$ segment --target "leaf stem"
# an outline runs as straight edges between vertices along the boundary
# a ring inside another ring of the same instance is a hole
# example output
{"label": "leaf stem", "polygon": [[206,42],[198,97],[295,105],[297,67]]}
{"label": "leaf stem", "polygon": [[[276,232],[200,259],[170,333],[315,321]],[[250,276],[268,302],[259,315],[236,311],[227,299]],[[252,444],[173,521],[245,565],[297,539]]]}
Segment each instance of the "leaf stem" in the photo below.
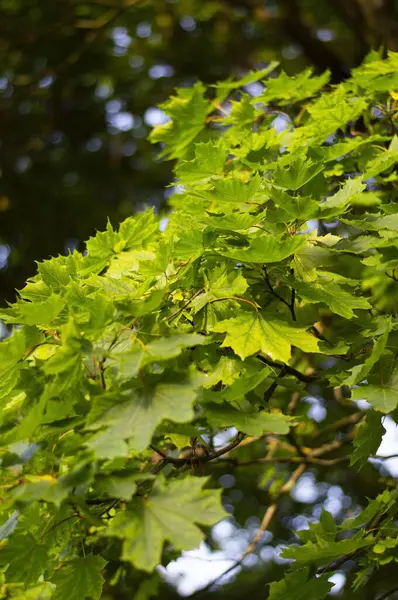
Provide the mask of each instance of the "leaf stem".
{"label": "leaf stem", "polygon": [[247,303],[250,305],[258,312],[258,308],[254,302],[250,300],[243,298],[235,296],[226,296],[224,297],[216,298],[209,301],[209,305],[210,304],[220,301],[227,300],[236,300],[242,302]]}
{"label": "leaf stem", "polygon": [[311,374],[307,375],[302,373],[294,368],[288,365],[279,363],[275,361],[271,360],[260,354],[258,354],[257,357],[260,361],[269,366],[277,368],[282,369],[284,368],[285,374],[294,376],[300,381],[304,383],[312,383],[318,376],[315,374]]}
{"label": "leaf stem", "polygon": [[[271,283],[268,273],[267,269],[264,265],[264,276],[265,282],[268,288],[270,293],[280,301],[287,306],[291,314],[293,321],[297,321],[295,310],[295,295],[296,293],[293,287],[292,290],[290,303],[286,300],[277,292],[275,290]],[[291,269],[291,273],[294,271]]]}

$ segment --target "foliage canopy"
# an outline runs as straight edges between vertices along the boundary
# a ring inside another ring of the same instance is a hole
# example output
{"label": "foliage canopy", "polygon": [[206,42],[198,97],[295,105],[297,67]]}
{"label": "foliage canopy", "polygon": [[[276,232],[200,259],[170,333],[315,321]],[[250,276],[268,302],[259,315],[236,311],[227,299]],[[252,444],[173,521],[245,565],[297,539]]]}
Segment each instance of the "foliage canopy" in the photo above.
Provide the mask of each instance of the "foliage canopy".
{"label": "foliage canopy", "polygon": [[[330,574],[348,564],[347,594],[371,583],[377,571],[397,562],[396,489],[369,464],[381,443],[384,415],[395,418],[398,403],[397,330],[397,174],[398,138],[396,134],[398,54],[390,53],[386,60],[373,52],[348,81],[332,87],[327,75],[275,76],[276,63],[239,81],[181,89],[162,106],[171,119],[152,131],[152,142],[161,143],[163,156],[176,159],[176,176],[184,191],[171,199],[172,210],[165,221],[149,210],[89,238],[85,254],[76,252],[39,263],[38,272],[19,293],[18,301],[0,314],[15,329],[0,345],[1,451],[1,597],[97,599],[115,589],[135,591],[140,599],[155,595],[160,578],[154,568],[211,538],[211,527],[228,515],[221,501],[220,473],[248,469],[267,500],[262,522],[237,565],[261,546],[263,532],[273,528],[281,505],[307,469],[332,471],[342,465],[353,474],[371,468],[378,492],[359,499],[336,519],[325,509],[307,529],[283,531],[286,548],[281,555],[290,561],[282,579],[269,581],[268,598],[325,599],[331,587]],[[322,398],[328,415],[322,427],[312,418],[307,398]],[[245,92],[245,85],[262,81],[262,92],[254,98]],[[384,593],[382,579],[377,578],[376,593]]]}
{"label": "foliage canopy", "polygon": [[22,287],[35,268],[34,262],[74,249],[83,250],[85,240],[110,217],[113,222],[119,222],[144,205],[160,207],[167,203],[169,191],[164,188],[172,179],[171,163],[154,161],[154,148],[146,141],[149,128],[164,117],[155,107],[172,93],[175,87],[187,87],[199,79],[212,83],[236,73],[238,77],[273,60],[280,60],[282,68],[290,75],[312,65],[319,74],[329,68],[334,83],[347,78],[351,68],[359,65],[370,49],[382,47],[397,51],[398,6],[395,0],[173,0],[42,0],[0,0],[0,117],[1,131],[0,166],[0,306],[15,299],[15,290]]}

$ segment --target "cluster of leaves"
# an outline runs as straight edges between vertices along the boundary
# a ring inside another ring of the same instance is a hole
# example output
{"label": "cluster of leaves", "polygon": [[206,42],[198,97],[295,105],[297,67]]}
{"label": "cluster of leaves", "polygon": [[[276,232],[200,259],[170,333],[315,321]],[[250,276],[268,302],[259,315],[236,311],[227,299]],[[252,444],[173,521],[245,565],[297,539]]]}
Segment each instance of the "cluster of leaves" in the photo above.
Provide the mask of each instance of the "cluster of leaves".
{"label": "cluster of leaves", "polygon": [[[154,129],[151,140],[163,144],[163,155],[177,160],[176,176],[184,192],[173,196],[167,221],[148,210],[89,239],[84,255],[76,252],[39,263],[37,275],[27,282],[16,303],[1,312],[1,319],[15,326],[12,335],[0,344],[1,451],[1,598],[99,599],[103,584],[141,591],[140,599],[155,593],[158,580],[155,568],[209,538],[211,526],[227,516],[213,469],[219,466],[239,467],[240,452],[253,443],[252,463],[286,464],[282,479],[269,474],[258,485],[269,486],[269,503],[261,527],[243,555],[256,551],[280,504],[307,468],[349,463],[350,469],[361,469],[378,449],[384,429],[381,420],[386,413],[394,417],[398,402],[396,288],[398,214],[396,200],[398,141],[395,132],[398,55],[391,53],[385,61],[373,52],[345,83],[330,87],[327,74],[313,77],[309,70],[296,77],[273,74],[275,63],[238,81],[226,81],[207,90],[202,84],[180,90],[163,107],[171,121]],[[377,568],[397,560],[395,515],[398,508],[395,490],[386,490],[370,501],[363,514],[336,522],[326,511],[282,553],[291,562],[284,579],[270,584],[269,598],[325,598],[330,589],[329,574],[350,559],[354,589],[365,584]],[[301,402],[310,395],[330,399],[343,415],[320,432]],[[262,91],[255,99],[243,90],[252,82],[262,82]],[[358,410],[357,400],[367,400],[369,409]]]}
{"label": "cluster of leaves", "polygon": [[166,201],[164,189],[172,177],[171,164],[154,162],[153,149],[146,139],[149,128],[160,116],[153,108],[170,95],[175,87],[186,86],[200,78],[212,82],[272,60],[281,60],[288,72],[294,73],[311,64],[321,73],[330,66],[334,82],[343,79],[352,67],[358,65],[369,49],[382,43],[395,50],[397,9],[390,0],[378,0],[377,5],[361,0],[342,2],[311,0],[273,0],[270,6],[262,0],[101,0],[65,0],[55,9],[52,1],[22,0],[0,0],[0,115],[2,146],[0,154],[0,212],[2,223],[0,237],[0,306],[15,299],[14,289],[21,288],[34,269],[34,261],[65,252],[65,248],[83,249],[83,243],[96,228],[102,228],[107,217],[119,221],[144,204],[158,207]]}

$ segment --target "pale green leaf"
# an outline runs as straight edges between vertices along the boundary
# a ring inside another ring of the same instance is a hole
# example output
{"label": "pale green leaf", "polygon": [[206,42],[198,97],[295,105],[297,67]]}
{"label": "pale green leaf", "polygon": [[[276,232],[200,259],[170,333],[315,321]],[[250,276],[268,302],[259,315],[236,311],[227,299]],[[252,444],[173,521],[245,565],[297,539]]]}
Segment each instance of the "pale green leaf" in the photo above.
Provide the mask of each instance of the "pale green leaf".
{"label": "pale green leaf", "polygon": [[49,600],[53,597],[53,593],[55,586],[49,582],[44,582],[19,592],[13,592],[11,596],[12,600]]}
{"label": "pale green leaf", "polygon": [[[168,337],[164,337],[156,339],[148,344],[136,341],[132,349],[128,351],[123,351],[120,355],[120,373],[122,377],[127,377],[131,378],[136,376],[140,370],[146,366],[155,362],[163,362],[177,357],[187,348],[191,348],[198,345],[210,343],[211,339],[202,335],[196,334],[181,334]],[[118,358],[117,354],[113,355]]]}
{"label": "pale green leaf", "polygon": [[251,412],[240,411],[225,403],[222,405],[211,403],[205,405],[205,414],[209,422],[220,428],[228,428],[232,426],[245,433],[252,436],[260,436],[266,433],[282,434],[283,435],[288,433],[291,425],[295,423],[291,417],[278,412],[255,411]]}
{"label": "pale green leaf", "polygon": [[296,281],[295,288],[298,295],[307,303],[322,303],[327,305],[331,311],[348,319],[355,317],[354,310],[359,309],[368,309],[372,307],[365,298],[353,295],[337,283],[323,283],[317,281],[310,284],[302,282]]}
{"label": "pale green leaf", "polygon": [[283,238],[272,235],[262,234],[264,235],[251,236],[249,247],[235,248],[231,247],[217,248],[217,253],[228,258],[234,259],[237,261],[245,263],[259,263],[263,264],[279,262],[287,258],[292,255],[301,247],[306,243],[306,239],[304,235],[299,235]]}
{"label": "pale green leaf", "polygon": [[325,218],[344,211],[349,206],[350,202],[366,188],[366,185],[362,183],[362,176],[354,179],[348,179],[344,186],[333,195],[325,200],[321,205],[322,217]]}
{"label": "pale green leaf", "polygon": [[372,351],[370,355],[363,364],[357,365],[350,369],[351,375],[344,381],[344,385],[351,386],[365,379],[371,370],[380,358],[387,344],[389,333],[391,330],[391,323],[390,319],[386,319],[385,324],[385,330],[383,334],[378,337],[374,344]]}
{"label": "pale green leaf", "polygon": [[87,600],[99,600],[101,596],[104,579],[102,572],[107,562],[102,557],[91,554],[81,557],[65,562],[61,568],[57,570],[51,580],[56,586],[51,600]]}
{"label": "pale green leaf", "polygon": [[162,480],[157,479],[153,489],[148,498],[136,500],[128,510],[120,512],[112,521],[106,535],[116,536],[123,540],[122,559],[133,564],[137,569],[151,571],[160,563],[163,546],[165,541],[170,542],[176,549],[187,550],[197,547],[204,538],[204,534],[195,524],[214,525],[227,515],[222,507],[220,500],[221,490],[202,490],[205,480],[200,478],[186,477],[187,478],[171,481],[167,486]]}
{"label": "pale green leaf", "polygon": [[291,159],[287,165],[283,164],[277,166],[274,177],[274,185],[277,185],[284,189],[295,191],[297,190],[317,176],[324,168],[323,161],[315,162],[305,157],[305,155],[300,155],[296,156],[292,155]]}
{"label": "pale green leaf", "polygon": [[292,546],[283,550],[282,554],[283,558],[292,559],[299,565],[309,563],[316,565],[328,564],[334,560],[340,559],[343,555],[348,555],[357,550],[373,544],[374,540],[371,538],[364,539],[361,533],[350,538],[334,542],[322,540],[319,540],[318,543],[308,542],[304,546],[294,547]]}
{"label": "pale green leaf", "polygon": [[359,425],[354,440],[354,449],[350,459],[350,465],[357,465],[358,470],[364,466],[371,455],[375,454],[381,443],[385,430],[381,422],[382,416],[375,411],[369,410],[366,415],[366,419]]}
{"label": "pale green leaf", "polygon": [[380,381],[380,383],[372,383],[366,384],[352,390],[352,400],[365,400],[371,404],[374,409],[384,413],[388,413],[394,410],[398,405],[398,367],[392,373],[390,377],[385,381]]}
{"label": "pale green leaf", "polygon": [[187,149],[194,141],[205,127],[207,115],[213,108],[204,97],[204,88],[201,83],[197,83],[191,88],[184,88],[177,90],[177,94],[164,103],[161,107],[167,115],[171,117],[170,121],[164,124],[156,126],[152,131],[150,137],[152,142],[162,142],[166,145],[160,155],[172,159],[185,157]]}
{"label": "pale green leaf", "polygon": [[331,74],[327,71],[321,75],[312,77],[313,69],[307,69],[293,76],[289,76],[283,71],[275,78],[271,78],[267,80],[265,91],[255,101],[263,101],[267,103],[274,100],[279,100],[280,105],[284,105],[299,101],[314,95],[321,88],[327,83]]}
{"label": "pale green leaf", "polygon": [[328,581],[327,573],[318,577],[309,577],[309,569],[305,568],[300,570],[294,571],[286,574],[282,580],[270,584],[269,596],[269,600],[321,600],[327,597],[333,584]]}
{"label": "pale green leaf", "polygon": [[6,545],[1,549],[0,556],[0,563],[3,568],[8,564],[7,573],[7,580],[11,582],[36,583],[40,576],[47,566],[49,561],[48,549],[45,545],[41,544],[34,538],[32,534],[28,533],[26,535],[20,534],[15,534],[10,537]]}
{"label": "pale green leaf", "polygon": [[128,440],[129,447],[137,451],[142,451],[149,445],[155,428],[166,418],[178,423],[190,421],[194,415],[192,405],[196,398],[199,383],[192,379],[185,379],[181,376],[178,381],[160,383],[156,386],[145,389],[138,389],[124,394],[125,401],[112,403],[112,399],[102,407],[103,413],[96,418],[90,429],[106,428],[105,433],[99,432],[88,442],[91,447],[104,445],[103,449],[106,453],[105,441],[113,436],[117,440]]}
{"label": "pale green leaf", "polygon": [[216,324],[213,330],[217,332],[226,332],[226,336],[221,347],[231,347],[238,356],[243,360],[247,357],[260,351],[271,356],[271,358],[285,362],[289,361],[291,353],[291,345],[296,346],[307,352],[319,352],[318,340],[303,328],[297,327],[267,314],[262,314],[254,310],[242,312],[237,316]]}

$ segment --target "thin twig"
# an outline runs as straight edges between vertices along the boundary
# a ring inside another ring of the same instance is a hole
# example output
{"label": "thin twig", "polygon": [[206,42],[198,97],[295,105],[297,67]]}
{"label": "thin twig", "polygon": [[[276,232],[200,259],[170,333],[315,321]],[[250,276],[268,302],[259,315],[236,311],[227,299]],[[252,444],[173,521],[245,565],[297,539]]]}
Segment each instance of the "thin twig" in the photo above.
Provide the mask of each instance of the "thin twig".
{"label": "thin twig", "polygon": [[371,458],[379,460],[386,460],[396,458],[398,458],[398,454],[390,454],[392,455],[383,456],[379,455],[371,456],[369,457]]}
{"label": "thin twig", "polygon": [[171,320],[180,314],[197,296],[204,292],[203,288],[196,292],[184,303],[182,307],[181,307],[173,313],[166,318],[166,322]]}
{"label": "thin twig", "polygon": [[79,514],[74,513],[74,514],[64,518],[57,522],[52,525],[48,530],[43,532],[41,538],[42,539],[44,535],[46,535],[63,523],[75,518],[79,520]]}
{"label": "thin twig", "polygon": [[173,465],[179,467],[183,466],[187,464],[193,465],[194,464],[203,464],[211,461],[222,456],[238,446],[243,440],[246,434],[239,432],[235,438],[228,444],[224,447],[210,454],[198,457],[176,458],[169,456],[165,453],[156,447],[152,445],[150,447],[161,456],[165,462]]}
{"label": "thin twig", "polygon": [[398,586],[396,586],[396,587],[383,594],[383,595],[376,599],[379,600],[385,600],[390,596],[396,592],[398,592]]}
{"label": "thin twig", "polygon": [[308,375],[304,374],[290,366],[282,363],[282,364],[272,360],[266,357],[261,354],[258,354],[257,357],[260,361],[269,366],[281,369],[284,368],[285,374],[294,376],[295,378],[304,383],[311,383],[317,379],[318,375],[314,374],[310,374]]}
{"label": "thin twig", "polygon": [[258,308],[254,302],[248,299],[243,298],[235,296],[224,296],[226,297],[221,297],[213,299],[208,302],[210,304],[221,301],[228,300],[234,300],[246,303],[250,305],[258,312]]}
{"label": "thin twig", "polygon": [[[279,380],[285,376],[286,372],[286,365],[283,365],[278,375],[277,376],[265,392],[263,398],[264,403],[268,403],[270,399],[271,399],[279,384]],[[264,409],[264,407],[260,407],[260,411]]]}
{"label": "thin twig", "polygon": [[[265,513],[259,529],[253,539],[248,545],[241,558],[220,575],[209,583],[203,588],[191,595],[190,598],[199,597],[210,589],[225,576],[237,568],[241,566],[246,556],[255,550],[264,533],[269,527],[273,518],[277,512],[278,502],[281,496],[291,491],[297,481],[309,465],[302,462],[294,471],[287,482],[280,488],[277,498],[274,501],[267,509]],[[343,440],[335,440],[311,451],[307,456],[307,460],[328,453],[341,447],[352,439],[352,435]]]}
{"label": "thin twig", "polygon": [[311,435],[314,437],[319,437],[329,432],[337,429],[339,430],[346,426],[352,424],[356,424],[360,420],[363,415],[364,414],[360,412],[356,412],[333,423],[328,425],[321,429],[317,432]]}
{"label": "thin twig", "polygon": [[290,416],[294,415],[295,409],[300,398],[300,393],[298,392],[294,392],[291,397],[290,401],[287,408],[287,414]]}
{"label": "thin twig", "polygon": [[101,384],[102,389],[105,390],[106,388],[106,386],[104,372],[105,371],[104,366],[105,359],[101,359],[103,360],[99,361],[99,368]]}
{"label": "thin twig", "polygon": [[[291,293],[290,308],[292,316],[293,321],[296,321],[295,306],[296,290],[292,286]],[[294,274],[294,270],[292,267],[290,270],[291,275],[293,276]]]}
{"label": "thin twig", "polygon": [[273,518],[277,511],[278,503],[281,496],[291,491],[297,481],[307,468],[307,464],[300,464],[292,474],[287,482],[281,487],[275,500],[267,509],[265,513],[259,529],[253,539],[246,548],[242,558],[244,558],[255,550],[264,533],[268,528]]}
{"label": "thin twig", "polygon": [[153,450],[164,459],[168,459],[168,457],[166,453],[156,447],[152,444],[149,447]]}
{"label": "thin twig", "polygon": [[246,461],[239,461],[233,458],[226,458],[216,462],[215,465],[221,465],[224,463],[233,465],[236,468],[249,466],[257,464],[267,464],[271,463],[290,464],[309,464],[331,466],[350,461],[350,456],[338,457],[334,459],[324,459],[307,456],[292,456],[288,457],[262,457]]}
{"label": "thin twig", "polygon": [[294,310],[295,294],[295,290],[292,290],[292,295],[290,303],[286,300],[277,292],[275,290],[271,283],[266,267],[264,267],[264,276],[265,282],[268,288],[270,293],[280,301],[287,306],[291,314],[293,321],[296,321],[295,308]]}

